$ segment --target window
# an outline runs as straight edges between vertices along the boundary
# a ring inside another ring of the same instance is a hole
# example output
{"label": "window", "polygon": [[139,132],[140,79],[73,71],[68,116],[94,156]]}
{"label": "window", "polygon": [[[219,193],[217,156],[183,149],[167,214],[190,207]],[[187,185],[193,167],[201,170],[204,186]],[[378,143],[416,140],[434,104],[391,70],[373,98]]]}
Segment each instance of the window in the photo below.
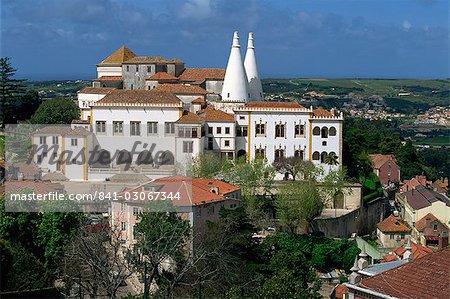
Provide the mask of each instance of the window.
{"label": "window", "polygon": [[436,224],[433,225],[433,230],[436,231],[437,231],[438,227],[438,225]]}
{"label": "window", "polygon": [[193,153],[193,142],[191,141],[183,141],[183,153]]}
{"label": "window", "polygon": [[219,134],[221,134],[222,130],[221,131],[222,128],[221,127],[217,127],[216,129],[216,133]]}
{"label": "window", "polygon": [[329,129],[329,136],[336,136],[336,132],[337,134],[336,129],[337,128],[332,127]]}
{"label": "window", "polygon": [[248,134],[248,127],[246,126],[238,126],[236,129],[236,135],[239,137],[246,137]]}
{"label": "window", "polygon": [[256,136],[264,136],[265,134],[265,124],[256,124],[255,128],[256,134]]}
{"label": "window", "polygon": [[275,162],[280,162],[284,157],[284,150],[280,149],[276,149],[278,150],[275,150]]}
{"label": "window", "polygon": [[320,153],[316,151],[316,152],[313,153],[312,158],[314,160],[319,160],[320,158]]}
{"label": "window", "polygon": [[77,143],[78,139],[74,138],[72,138],[71,141],[71,146],[77,146],[77,145],[78,141]]}
{"label": "window", "polygon": [[225,127],[225,134],[229,135],[230,133],[230,127]]}
{"label": "window", "polygon": [[116,135],[123,135],[123,122],[121,121],[114,121],[113,124],[113,134]]}
{"label": "window", "polygon": [[196,216],[197,218],[201,217],[201,207],[198,207],[196,211]]}
{"label": "window", "polygon": [[260,149],[256,149],[255,152],[255,158],[260,159],[264,159],[265,157],[265,149],[259,148]]}
{"label": "window", "polygon": [[157,135],[158,131],[157,128],[158,130],[158,123],[156,122],[147,122],[147,135]]}
{"label": "window", "polygon": [[403,233],[400,237],[400,239],[403,239],[401,240],[405,239],[405,235]]}
{"label": "window", "polygon": [[136,65],[136,72],[140,71],[139,70],[139,65]]}
{"label": "window", "polygon": [[126,206],[124,202],[122,202],[121,205],[121,211],[124,211],[125,210],[125,206]]}
{"label": "window", "polygon": [[40,144],[46,144],[46,137],[44,136],[40,136],[39,139]]}
{"label": "window", "polygon": [[135,207],[133,207],[133,215],[135,216],[139,214],[139,208]]}
{"label": "window", "polygon": [[302,160],[304,160],[304,151],[302,150],[295,150],[294,155],[294,157],[297,157],[301,159]]}
{"label": "window", "polygon": [[327,153],[326,152],[322,152],[320,156],[320,159],[321,163],[325,163],[326,157],[327,157]]}
{"label": "window", "polygon": [[58,136],[53,136],[52,139],[52,143],[54,144],[58,144],[59,140]]}
{"label": "window", "polygon": [[133,90],[134,88],[133,84],[130,84],[130,89]]}
{"label": "window", "polygon": [[141,122],[135,121],[131,121],[130,124],[130,135],[133,136],[140,136],[140,130]]}
{"label": "window", "polygon": [[231,146],[230,145],[230,141],[229,140],[225,140],[224,142],[224,146],[227,147]]}
{"label": "window", "polygon": [[322,141],[322,146],[327,146],[327,141]]}
{"label": "window", "polygon": [[323,138],[327,138],[328,136],[328,129],[327,127],[323,127],[321,130],[321,137]]}
{"label": "window", "polygon": [[314,127],[313,131],[313,135],[317,136],[320,135],[320,128],[318,127]]}
{"label": "window", "polygon": [[166,122],[165,125],[165,134],[175,134],[175,123],[173,122]]}
{"label": "window", "polygon": [[305,130],[304,125],[298,125],[300,124],[296,125],[295,126],[295,137],[304,136],[305,134]]}
{"label": "window", "polygon": [[208,142],[207,149],[209,150],[213,150],[213,139],[212,137],[208,137]]}
{"label": "window", "polygon": [[208,127],[208,134],[213,134],[213,127]]}
{"label": "window", "polygon": [[390,240],[394,240],[395,236],[396,235],[392,234],[390,236]]}
{"label": "window", "polygon": [[213,206],[209,206],[211,207],[208,207],[207,211],[208,215],[213,215],[215,212],[215,207]]}
{"label": "window", "polygon": [[151,66],[147,66],[147,72],[150,73],[152,72],[152,70]]}
{"label": "window", "polygon": [[240,121],[241,120],[245,120],[245,116],[239,116]]}
{"label": "window", "polygon": [[96,121],[96,132],[99,133],[106,133],[106,121]]}
{"label": "window", "polygon": [[126,71],[129,72],[129,66],[127,64],[126,69]]}
{"label": "window", "polygon": [[279,124],[275,126],[275,135],[276,139],[278,137],[285,137],[285,125],[281,124]]}
{"label": "window", "polygon": [[121,222],[121,230],[124,231],[126,230],[126,222]]}
{"label": "window", "polygon": [[178,130],[178,137],[185,138],[197,138],[198,136],[198,128],[196,127],[179,127]]}

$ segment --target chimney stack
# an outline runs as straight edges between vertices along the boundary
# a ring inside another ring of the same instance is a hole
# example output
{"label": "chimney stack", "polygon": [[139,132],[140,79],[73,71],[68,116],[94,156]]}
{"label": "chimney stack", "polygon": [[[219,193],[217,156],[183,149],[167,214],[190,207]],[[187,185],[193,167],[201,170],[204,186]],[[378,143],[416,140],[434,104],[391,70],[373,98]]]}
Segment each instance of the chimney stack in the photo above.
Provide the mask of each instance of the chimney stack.
{"label": "chimney stack", "polygon": [[264,97],[263,96],[262,86],[259,74],[257,65],[255,52],[253,32],[249,32],[248,43],[244,64],[249,85],[250,99],[252,101],[262,101]]}

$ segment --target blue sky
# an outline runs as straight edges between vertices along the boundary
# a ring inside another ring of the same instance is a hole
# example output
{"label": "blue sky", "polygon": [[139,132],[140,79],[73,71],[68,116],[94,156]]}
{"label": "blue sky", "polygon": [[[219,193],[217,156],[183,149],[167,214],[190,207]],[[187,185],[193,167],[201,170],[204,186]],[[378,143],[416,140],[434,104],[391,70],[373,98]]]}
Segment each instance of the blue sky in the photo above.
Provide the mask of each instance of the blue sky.
{"label": "blue sky", "polygon": [[1,0],[1,56],[10,56],[14,66],[19,69],[18,76],[33,80],[46,79],[91,79],[95,77],[95,65],[124,43],[137,54],[147,56],[157,55],[181,58],[188,67],[226,67],[233,30],[240,31],[241,44],[245,46],[248,31],[254,31],[258,63],[261,75],[265,77],[312,77],[449,78],[449,0],[288,0],[284,1],[202,0]]}

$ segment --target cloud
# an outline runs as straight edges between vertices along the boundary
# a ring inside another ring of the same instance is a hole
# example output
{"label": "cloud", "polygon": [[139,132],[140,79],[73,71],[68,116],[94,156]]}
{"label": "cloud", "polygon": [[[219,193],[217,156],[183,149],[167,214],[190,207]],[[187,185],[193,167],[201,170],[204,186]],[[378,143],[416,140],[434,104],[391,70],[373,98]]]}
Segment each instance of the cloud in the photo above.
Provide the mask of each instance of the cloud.
{"label": "cloud", "polygon": [[200,19],[205,19],[211,17],[213,10],[211,0],[188,0],[187,2],[182,5],[179,12],[179,16],[183,19],[189,18]]}
{"label": "cloud", "polygon": [[402,23],[402,27],[405,31],[409,31],[411,29],[412,25],[409,21],[405,20]]}

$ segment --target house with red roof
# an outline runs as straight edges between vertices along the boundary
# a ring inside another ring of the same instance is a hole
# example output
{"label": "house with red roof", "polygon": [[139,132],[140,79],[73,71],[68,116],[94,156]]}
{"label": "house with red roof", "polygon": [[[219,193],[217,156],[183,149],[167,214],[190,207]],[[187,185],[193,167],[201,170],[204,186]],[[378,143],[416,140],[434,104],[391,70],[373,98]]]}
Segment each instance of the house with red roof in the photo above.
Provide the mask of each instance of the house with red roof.
{"label": "house with red roof", "polygon": [[191,226],[195,230],[199,230],[204,226],[207,221],[215,221],[219,219],[219,213],[220,209],[234,209],[240,206],[241,193],[240,188],[226,182],[214,179],[191,178],[180,176],[171,176],[152,180],[133,188],[126,189],[121,192],[118,200],[111,203],[111,227],[122,230],[122,238],[127,245],[131,245],[135,243],[134,232],[134,228],[139,220],[139,214],[150,211],[175,211],[183,219],[188,220]]}
{"label": "house with red roof", "polygon": [[412,233],[413,237],[421,244],[427,246],[440,247],[438,248],[444,247],[448,245],[449,234],[450,230],[448,226],[444,224],[431,213],[429,213],[417,221],[414,225]]}
{"label": "house with red roof", "polygon": [[387,248],[393,248],[400,245],[405,239],[411,235],[411,227],[400,217],[394,215],[390,215],[390,216],[384,219],[384,220],[377,224],[377,236],[378,240],[382,247]]}
{"label": "house with red roof", "polygon": [[391,183],[400,183],[400,169],[394,156],[393,155],[371,154],[369,156],[372,161],[372,168],[374,173],[379,177],[380,181],[383,185],[388,185]]}
{"label": "house with red roof", "polygon": [[425,246],[419,245],[412,241],[409,242],[409,244],[403,240],[399,246],[395,248],[388,254],[384,257],[383,262],[390,262],[399,260],[403,260],[405,257],[404,255],[407,250],[406,246],[407,247],[410,246],[411,248],[412,255],[413,259],[416,259],[421,258],[433,252],[433,250]]}
{"label": "house with red roof", "polygon": [[348,293],[342,298],[361,299],[366,298],[377,299],[438,299],[449,298],[450,290],[450,246],[429,254],[421,258],[415,259],[406,263],[377,275],[350,283],[344,283],[344,286],[348,288]]}
{"label": "house with red roof", "polygon": [[416,175],[416,176],[412,178],[409,180],[403,180],[400,185],[400,192],[406,192],[420,186],[423,186],[429,188],[432,186],[432,182],[427,180],[426,176],[420,175]]}

